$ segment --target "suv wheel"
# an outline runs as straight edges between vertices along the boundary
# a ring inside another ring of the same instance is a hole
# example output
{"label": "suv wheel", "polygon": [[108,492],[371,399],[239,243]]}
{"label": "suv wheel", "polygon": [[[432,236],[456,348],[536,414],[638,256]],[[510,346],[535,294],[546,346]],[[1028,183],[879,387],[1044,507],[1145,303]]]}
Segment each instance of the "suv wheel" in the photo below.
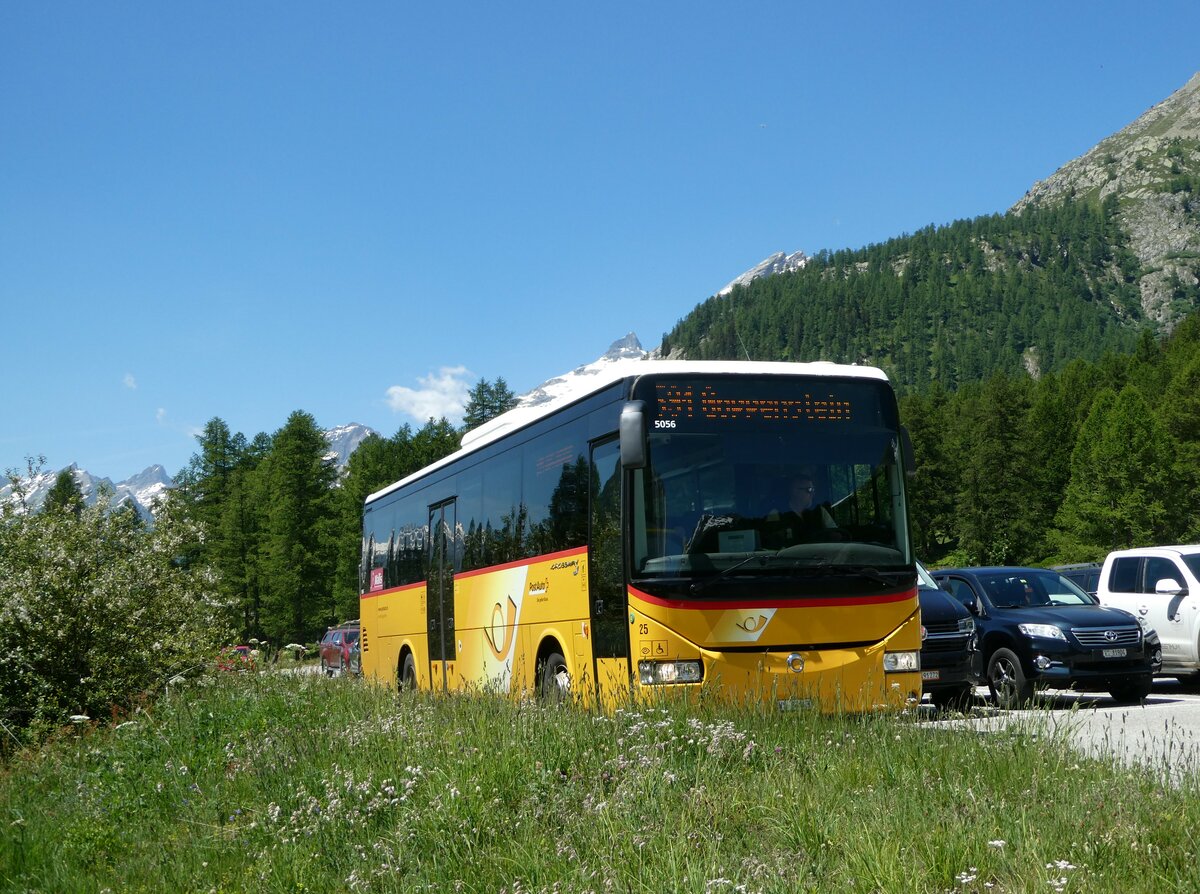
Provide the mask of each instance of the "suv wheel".
{"label": "suv wheel", "polygon": [[956,689],[938,690],[930,693],[931,703],[938,709],[942,711],[953,711],[966,712],[970,707],[973,697],[974,688],[970,686],[966,686]]}
{"label": "suv wheel", "polygon": [[1131,681],[1127,681],[1113,687],[1110,691],[1112,698],[1119,704],[1139,704],[1150,694],[1152,687],[1152,677],[1148,675],[1143,678],[1137,678]]}
{"label": "suv wheel", "polygon": [[1000,707],[1011,708],[1023,706],[1032,700],[1034,693],[1034,684],[1027,680],[1018,656],[1008,648],[1000,648],[995,651],[989,660],[987,674],[989,688],[993,698]]}

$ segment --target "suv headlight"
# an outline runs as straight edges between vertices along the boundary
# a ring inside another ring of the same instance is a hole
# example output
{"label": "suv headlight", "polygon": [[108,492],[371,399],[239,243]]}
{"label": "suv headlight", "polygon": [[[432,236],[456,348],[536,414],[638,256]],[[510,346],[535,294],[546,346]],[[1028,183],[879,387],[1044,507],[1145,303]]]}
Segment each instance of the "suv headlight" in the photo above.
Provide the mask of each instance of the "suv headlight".
{"label": "suv headlight", "polygon": [[1065,641],[1066,637],[1060,628],[1054,625],[1044,624],[1028,624],[1024,623],[1017,626],[1020,632],[1026,636],[1039,638],[1056,639]]}
{"label": "suv headlight", "polygon": [[974,633],[976,628],[974,617],[967,617],[958,620],[958,631],[964,633]]}

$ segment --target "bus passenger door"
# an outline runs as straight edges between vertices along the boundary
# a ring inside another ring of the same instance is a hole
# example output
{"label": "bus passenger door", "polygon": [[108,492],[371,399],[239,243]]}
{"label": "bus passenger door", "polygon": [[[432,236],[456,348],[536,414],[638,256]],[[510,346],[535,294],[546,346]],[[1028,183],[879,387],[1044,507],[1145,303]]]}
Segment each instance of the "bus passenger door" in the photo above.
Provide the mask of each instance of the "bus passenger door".
{"label": "bus passenger door", "polygon": [[589,541],[588,583],[596,683],[601,704],[611,707],[629,695],[631,682],[629,660],[629,627],[623,565],[621,527],[621,466],[619,460],[619,441],[615,438],[592,445],[589,499]]}
{"label": "bus passenger door", "polygon": [[430,508],[429,520],[429,563],[427,593],[429,651],[431,664],[431,688],[439,689],[434,661],[440,669],[440,689],[447,690],[449,682],[448,666],[455,658],[454,595],[455,547],[455,502],[451,500]]}

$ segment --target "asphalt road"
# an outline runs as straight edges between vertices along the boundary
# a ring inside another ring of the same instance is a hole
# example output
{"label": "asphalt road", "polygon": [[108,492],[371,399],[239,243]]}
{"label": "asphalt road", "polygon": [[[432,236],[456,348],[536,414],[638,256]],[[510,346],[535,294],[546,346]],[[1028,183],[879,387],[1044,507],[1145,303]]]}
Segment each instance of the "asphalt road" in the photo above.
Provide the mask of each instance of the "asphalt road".
{"label": "asphalt road", "polygon": [[1152,693],[1141,706],[1119,706],[1103,693],[1079,693],[1052,690],[1039,694],[1037,705],[1033,710],[1005,711],[991,706],[986,686],[978,689],[974,705],[967,716],[942,719],[927,704],[931,727],[950,726],[973,728],[985,733],[1014,726],[1028,728],[1031,732],[1064,733],[1082,754],[1146,768],[1170,784],[1189,782],[1200,785],[1200,695],[1184,692],[1175,680],[1166,678],[1156,682]]}

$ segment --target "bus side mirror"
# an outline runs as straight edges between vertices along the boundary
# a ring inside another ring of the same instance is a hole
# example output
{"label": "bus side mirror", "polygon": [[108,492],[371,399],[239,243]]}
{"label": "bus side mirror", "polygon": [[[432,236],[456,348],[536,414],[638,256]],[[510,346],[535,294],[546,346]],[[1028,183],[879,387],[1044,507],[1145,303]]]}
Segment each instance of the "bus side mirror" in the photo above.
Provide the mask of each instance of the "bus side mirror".
{"label": "bus side mirror", "polygon": [[917,466],[915,452],[910,434],[906,426],[900,425],[900,431],[902,460],[906,476],[911,477],[915,475],[917,470]]}
{"label": "bus side mirror", "polygon": [[646,464],[646,426],[645,405],[643,401],[628,401],[621,411],[619,425],[620,455],[622,466],[626,469],[644,468]]}

